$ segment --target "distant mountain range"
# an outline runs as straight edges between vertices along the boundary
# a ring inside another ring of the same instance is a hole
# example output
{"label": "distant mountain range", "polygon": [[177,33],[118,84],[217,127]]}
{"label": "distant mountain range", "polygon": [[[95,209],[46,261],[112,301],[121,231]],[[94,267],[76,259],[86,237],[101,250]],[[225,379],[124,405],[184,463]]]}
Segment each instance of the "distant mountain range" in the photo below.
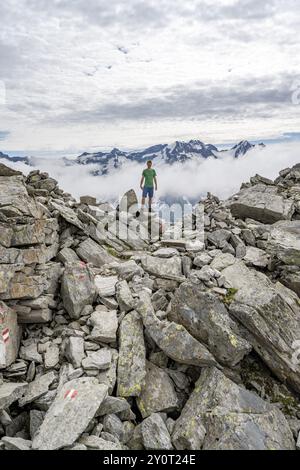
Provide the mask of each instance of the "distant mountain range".
{"label": "distant mountain range", "polygon": [[12,156],[7,155],[0,151],[0,163],[2,159],[3,160],[14,162],[22,162],[26,164],[30,165],[30,157],[26,157]]}
{"label": "distant mountain range", "polygon": [[[85,152],[74,159],[64,158],[63,160],[66,166],[81,165],[93,165],[90,173],[96,176],[108,174],[120,168],[125,164],[131,162],[144,163],[151,158],[155,166],[166,165],[172,165],[175,163],[184,163],[188,161],[211,158],[219,159],[228,156],[235,158],[243,156],[254,148],[261,148],[266,146],[262,143],[255,145],[246,140],[240,142],[229,149],[224,150],[220,150],[215,146],[211,144],[206,144],[199,140],[190,140],[189,142],[177,141],[171,144],[158,144],[139,151],[123,151],[115,147],[111,151],[91,153]],[[22,162],[30,166],[37,166],[38,158],[11,156],[0,152],[0,163],[2,159],[13,162]]]}
{"label": "distant mountain range", "polygon": [[[93,174],[98,175],[104,175],[109,173],[114,170],[118,169],[125,163],[131,162],[144,163],[151,158],[156,167],[162,164],[171,165],[175,163],[183,163],[193,160],[205,159],[211,157],[216,159],[230,156],[237,158],[243,156],[257,146],[245,140],[240,142],[231,148],[224,150],[220,150],[215,146],[211,144],[206,144],[199,140],[190,140],[189,142],[177,141],[172,144],[160,144],[152,146],[140,151],[126,152],[116,148],[108,152],[84,153],[79,156],[74,160],[64,160],[67,165],[81,164],[79,165],[96,165],[100,168],[93,169]],[[262,142],[258,147],[266,147]]]}

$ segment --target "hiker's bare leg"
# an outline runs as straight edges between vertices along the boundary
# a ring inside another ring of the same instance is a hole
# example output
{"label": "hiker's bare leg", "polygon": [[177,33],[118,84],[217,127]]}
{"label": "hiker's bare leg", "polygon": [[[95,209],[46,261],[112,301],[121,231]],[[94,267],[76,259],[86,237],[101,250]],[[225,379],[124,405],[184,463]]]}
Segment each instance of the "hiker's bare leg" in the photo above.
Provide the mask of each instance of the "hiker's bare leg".
{"label": "hiker's bare leg", "polygon": [[141,202],[142,206],[141,208],[144,209],[145,203],[145,197],[142,197],[142,204]]}

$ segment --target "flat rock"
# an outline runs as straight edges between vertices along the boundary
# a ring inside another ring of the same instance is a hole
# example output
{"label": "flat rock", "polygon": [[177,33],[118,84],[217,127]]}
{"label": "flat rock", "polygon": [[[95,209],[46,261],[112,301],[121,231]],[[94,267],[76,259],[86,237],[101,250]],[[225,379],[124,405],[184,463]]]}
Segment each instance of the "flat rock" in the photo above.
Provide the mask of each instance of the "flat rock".
{"label": "flat rock", "polygon": [[249,218],[268,224],[273,224],[273,223],[283,219],[290,220],[294,211],[294,204],[292,199],[286,199],[279,193],[276,186],[270,186],[262,184],[258,184],[247,188],[242,189],[231,202],[230,207],[232,213],[234,217],[244,219]]}
{"label": "flat rock", "polygon": [[113,450],[111,451],[119,450],[123,450],[123,446],[119,443],[106,440],[100,437],[95,436],[91,435],[92,436],[86,436],[81,438],[79,442],[85,446],[89,449],[100,450]]}
{"label": "flat rock", "polygon": [[94,417],[102,402],[107,397],[107,386],[98,383],[96,379],[88,377],[68,381],[61,389],[46,414],[43,422],[38,432],[33,441],[32,449],[47,450],[54,450],[69,446],[73,444],[85,430],[90,422]]}
{"label": "flat rock", "polygon": [[160,248],[151,254],[153,256],[161,258],[171,258],[171,257],[179,255],[178,249],[169,247],[163,248],[164,247]]}
{"label": "flat rock", "polygon": [[30,440],[26,440],[22,438],[18,437],[12,437],[4,436],[1,440],[4,444],[6,450],[22,450],[20,451],[30,450],[32,442]]}

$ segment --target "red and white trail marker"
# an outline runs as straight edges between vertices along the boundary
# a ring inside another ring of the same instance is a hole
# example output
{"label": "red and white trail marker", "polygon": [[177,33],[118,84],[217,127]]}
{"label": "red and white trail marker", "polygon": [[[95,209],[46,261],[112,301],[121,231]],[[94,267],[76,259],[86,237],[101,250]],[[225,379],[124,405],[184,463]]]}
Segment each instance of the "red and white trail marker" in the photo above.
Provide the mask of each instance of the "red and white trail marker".
{"label": "red and white trail marker", "polygon": [[69,399],[69,400],[73,399],[78,395],[78,391],[74,389],[69,389],[71,390],[67,390],[64,396],[64,399]]}
{"label": "red and white trail marker", "polygon": [[7,343],[9,341],[9,337],[10,333],[9,332],[9,328],[5,328],[2,332],[2,336],[4,343]]}

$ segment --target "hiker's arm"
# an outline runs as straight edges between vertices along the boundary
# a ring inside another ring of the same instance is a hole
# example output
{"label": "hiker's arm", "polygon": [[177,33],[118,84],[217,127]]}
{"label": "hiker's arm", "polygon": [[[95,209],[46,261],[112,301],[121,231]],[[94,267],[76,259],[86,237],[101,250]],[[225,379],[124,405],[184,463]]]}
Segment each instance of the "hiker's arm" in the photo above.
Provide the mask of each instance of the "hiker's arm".
{"label": "hiker's arm", "polygon": [[143,189],[144,176],[143,174],[140,182],[140,188]]}
{"label": "hiker's arm", "polygon": [[157,180],[156,176],[154,176],[155,190],[157,190]]}

